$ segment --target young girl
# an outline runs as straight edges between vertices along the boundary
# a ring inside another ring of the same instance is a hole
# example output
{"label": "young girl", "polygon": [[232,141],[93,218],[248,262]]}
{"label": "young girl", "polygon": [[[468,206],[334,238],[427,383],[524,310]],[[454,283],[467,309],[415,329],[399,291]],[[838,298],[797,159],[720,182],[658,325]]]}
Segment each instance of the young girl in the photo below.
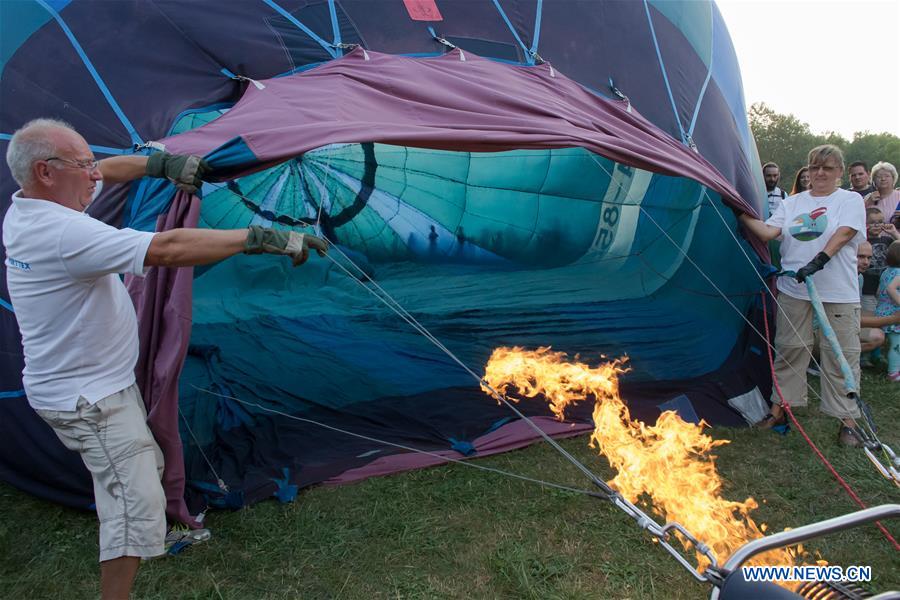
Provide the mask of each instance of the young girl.
{"label": "young girl", "polygon": [[[876,295],[877,303],[875,312],[877,316],[889,316],[900,311],[900,239],[891,243],[886,254],[886,267],[881,276],[878,290]],[[884,327],[888,343],[888,377],[895,382],[900,382],[900,325],[896,324]]]}

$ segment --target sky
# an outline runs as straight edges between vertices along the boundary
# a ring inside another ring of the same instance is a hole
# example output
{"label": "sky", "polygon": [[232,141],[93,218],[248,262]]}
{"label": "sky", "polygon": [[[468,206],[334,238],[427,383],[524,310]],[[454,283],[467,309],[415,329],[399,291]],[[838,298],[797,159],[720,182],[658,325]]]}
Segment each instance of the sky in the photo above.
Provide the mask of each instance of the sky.
{"label": "sky", "polygon": [[764,102],[778,113],[795,115],[800,121],[808,123],[813,133],[836,132],[850,140],[856,131],[887,132],[900,136],[900,0],[715,0],[729,30],[740,65],[747,107],[756,102]]}

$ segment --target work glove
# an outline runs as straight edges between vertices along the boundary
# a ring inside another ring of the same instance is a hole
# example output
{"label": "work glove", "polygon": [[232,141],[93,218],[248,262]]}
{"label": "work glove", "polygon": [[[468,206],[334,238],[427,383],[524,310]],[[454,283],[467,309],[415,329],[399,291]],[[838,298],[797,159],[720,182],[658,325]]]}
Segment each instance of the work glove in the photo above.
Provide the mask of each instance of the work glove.
{"label": "work glove", "polygon": [[321,238],[288,230],[279,230],[253,225],[249,229],[243,253],[248,254],[257,254],[266,253],[290,256],[295,267],[304,263],[308,259],[310,248],[315,250],[321,256],[325,256],[327,249],[326,242]]}
{"label": "work glove", "polygon": [[795,277],[798,282],[803,283],[806,279],[806,278],[822,269],[831,258],[824,252],[819,252],[809,263],[797,271]]}
{"label": "work glove", "polygon": [[202,184],[202,177],[212,170],[206,161],[195,155],[180,155],[163,152],[158,152],[151,155],[148,159],[146,167],[146,175],[150,177],[165,178],[174,183],[179,189],[192,194],[196,193]]}

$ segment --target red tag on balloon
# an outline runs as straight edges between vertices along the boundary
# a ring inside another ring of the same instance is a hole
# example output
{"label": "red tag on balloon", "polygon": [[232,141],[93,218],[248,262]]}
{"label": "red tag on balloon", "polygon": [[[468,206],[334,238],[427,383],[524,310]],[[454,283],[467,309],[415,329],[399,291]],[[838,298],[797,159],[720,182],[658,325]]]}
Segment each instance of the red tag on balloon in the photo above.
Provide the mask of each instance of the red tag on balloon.
{"label": "red tag on balloon", "polygon": [[442,16],[437,7],[435,0],[403,0],[404,4],[411,19],[417,21],[443,21]]}

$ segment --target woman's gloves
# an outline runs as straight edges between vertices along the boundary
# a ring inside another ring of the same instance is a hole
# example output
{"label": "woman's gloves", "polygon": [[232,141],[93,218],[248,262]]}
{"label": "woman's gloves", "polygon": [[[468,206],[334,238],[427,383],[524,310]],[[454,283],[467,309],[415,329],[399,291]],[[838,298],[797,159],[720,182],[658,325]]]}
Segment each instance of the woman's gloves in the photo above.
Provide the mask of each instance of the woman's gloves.
{"label": "woman's gloves", "polygon": [[797,271],[795,277],[798,282],[803,283],[807,277],[821,270],[831,258],[830,256],[823,252],[819,252],[809,263]]}

